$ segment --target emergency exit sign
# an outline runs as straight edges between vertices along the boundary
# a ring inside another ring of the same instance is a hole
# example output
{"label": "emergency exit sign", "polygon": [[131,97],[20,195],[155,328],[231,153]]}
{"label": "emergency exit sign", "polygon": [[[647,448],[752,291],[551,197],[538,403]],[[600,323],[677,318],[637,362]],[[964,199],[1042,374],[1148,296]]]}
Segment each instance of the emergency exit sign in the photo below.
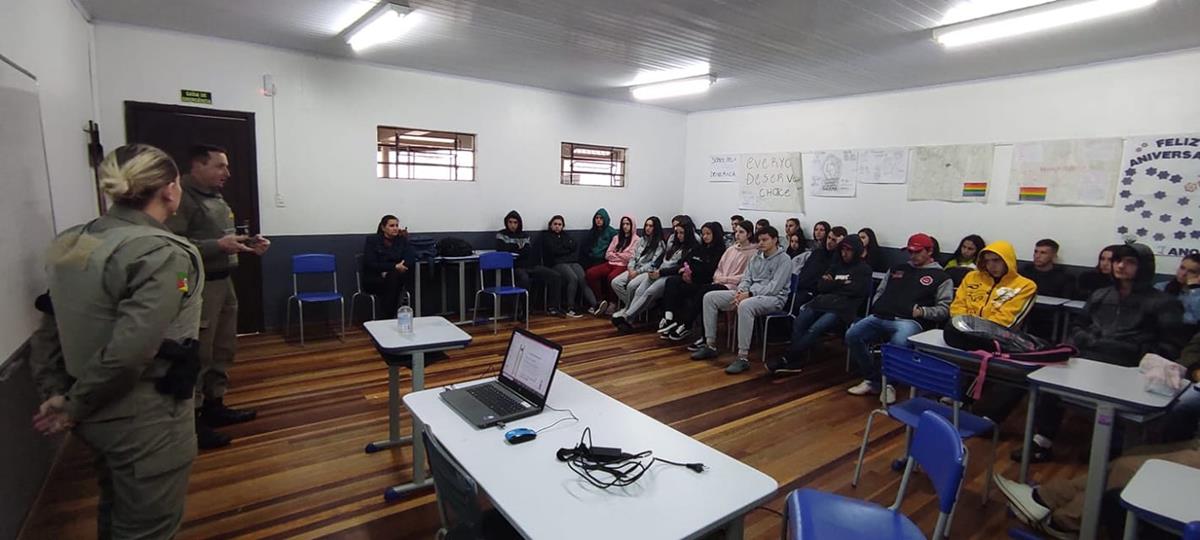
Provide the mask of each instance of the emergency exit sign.
{"label": "emergency exit sign", "polygon": [[212,105],[212,97],[211,92],[194,90],[181,89],[181,101],[187,103],[207,104]]}

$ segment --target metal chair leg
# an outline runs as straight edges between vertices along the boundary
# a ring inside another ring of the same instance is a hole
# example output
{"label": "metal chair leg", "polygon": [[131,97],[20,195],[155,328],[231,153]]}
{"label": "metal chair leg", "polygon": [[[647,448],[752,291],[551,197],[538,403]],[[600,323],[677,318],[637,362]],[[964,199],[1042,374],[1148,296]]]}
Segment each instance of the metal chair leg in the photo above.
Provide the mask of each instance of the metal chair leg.
{"label": "metal chair leg", "polygon": [[869,413],[861,445],[857,462],[855,467],[854,474],[851,485],[856,487],[859,480],[871,429],[875,415],[886,412],[876,409]]}
{"label": "metal chair leg", "polygon": [[981,507],[986,506],[990,498],[990,490],[999,440],[1000,430],[1000,426],[996,423],[993,428],[993,434],[991,450],[991,458],[989,462],[987,472],[985,478],[985,486],[981,503]]}
{"label": "metal chair leg", "polygon": [[346,327],[345,322],[345,305],[344,298],[339,298],[339,308],[341,327],[341,331],[340,340],[343,341],[345,340],[345,331]]}
{"label": "metal chair leg", "polygon": [[376,299],[375,295],[367,295],[371,302],[371,320],[376,320],[378,316],[377,314]]}
{"label": "metal chair leg", "polygon": [[290,335],[290,318],[292,301],[295,297],[289,297],[285,304],[285,331],[284,335],[285,341]]}
{"label": "metal chair leg", "polygon": [[300,340],[300,344],[303,348],[304,344],[304,329],[303,306],[303,301],[298,299],[297,298],[298,315],[300,328],[299,329]]}
{"label": "metal chair leg", "polygon": [[529,294],[527,291],[524,296],[525,296],[525,326],[527,330],[530,329],[530,303]]}

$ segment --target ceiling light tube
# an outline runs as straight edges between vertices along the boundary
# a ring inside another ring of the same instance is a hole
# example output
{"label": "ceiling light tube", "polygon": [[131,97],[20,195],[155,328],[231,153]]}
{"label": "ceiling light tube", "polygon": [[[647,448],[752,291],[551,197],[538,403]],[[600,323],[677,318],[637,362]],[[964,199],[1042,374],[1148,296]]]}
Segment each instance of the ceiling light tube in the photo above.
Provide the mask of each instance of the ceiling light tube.
{"label": "ceiling light tube", "polygon": [[436,137],[405,135],[399,135],[398,139],[422,142],[441,143],[451,144],[455,142],[455,139]]}
{"label": "ceiling light tube", "polygon": [[1155,5],[1157,0],[1060,0],[1058,1],[934,29],[932,38],[945,48],[951,48],[979,43],[1041,31],[1067,25],[1101,18]]}
{"label": "ceiling light tube", "polygon": [[716,79],[714,75],[708,74],[697,77],[693,77],[658,83],[632,87],[631,92],[634,98],[640,100],[652,100],[701,93],[706,92]]}
{"label": "ceiling light tube", "polygon": [[398,3],[384,1],[379,3],[342,32],[344,38],[354,51],[359,52],[368,48],[396,39],[407,30],[407,26],[404,22],[405,17],[412,11],[409,6]]}

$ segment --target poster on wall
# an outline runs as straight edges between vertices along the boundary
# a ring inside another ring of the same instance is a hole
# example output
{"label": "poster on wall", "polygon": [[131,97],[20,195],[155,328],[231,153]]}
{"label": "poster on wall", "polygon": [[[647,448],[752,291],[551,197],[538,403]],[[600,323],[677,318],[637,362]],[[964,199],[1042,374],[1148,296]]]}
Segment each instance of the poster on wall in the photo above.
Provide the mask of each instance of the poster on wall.
{"label": "poster on wall", "polygon": [[1200,252],[1200,151],[1200,132],[1187,135],[1127,138],[1124,144],[1121,177],[1117,187],[1117,205],[1116,234],[1124,241],[1136,241],[1150,246],[1156,254],[1166,256],[1180,256]]}
{"label": "poster on wall", "polygon": [[857,150],[837,150],[833,151],[821,151],[803,154],[805,164],[803,168],[806,188],[810,195],[818,197],[854,197],[856,193],[857,178],[859,170],[859,155]]}
{"label": "poster on wall", "polygon": [[908,153],[907,148],[883,148],[881,149],[872,149],[858,150],[858,179],[859,183],[876,184],[903,184],[907,181],[908,171]]}
{"label": "poster on wall", "polygon": [[739,154],[721,154],[719,155],[710,155],[709,172],[708,180],[711,182],[734,182],[738,181],[740,171]]}
{"label": "poster on wall", "polygon": [[740,209],[803,213],[803,184],[800,152],[784,152],[780,153],[739,154]]}
{"label": "poster on wall", "polygon": [[993,144],[914,147],[910,152],[908,200],[936,200],[954,202],[986,202],[993,166]]}
{"label": "poster on wall", "polygon": [[1122,140],[1117,138],[1032,142],[1014,145],[1007,199],[1008,204],[1032,204],[1070,206],[1112,206],[1118,173],[1121,167]]}

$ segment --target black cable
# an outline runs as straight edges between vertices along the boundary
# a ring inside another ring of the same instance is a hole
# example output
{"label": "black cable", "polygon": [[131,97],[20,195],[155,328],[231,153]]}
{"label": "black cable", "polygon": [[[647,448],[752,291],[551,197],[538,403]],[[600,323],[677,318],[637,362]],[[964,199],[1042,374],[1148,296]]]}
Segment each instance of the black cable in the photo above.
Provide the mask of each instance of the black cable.
{"label": "black cable", "polygon": [[758,506],[753,509],[758,510],[763,510],[768,512],[774,514],[782,519],[786,517],[780,512],[765,506]]}
{"label": "black cable", "polygon": [[579,421],[580,419],[575,415],[571,409],[558,409],[544,404],[544,408],[559,412],[565,412],[569,414],[569,417],[565,417],[558,420],[551,424],[536,430],[535,433],[540,433],[545,430],[549,429],[565,421],[572,420]]}
{"label": "black cable", "polygon": [[623,487],[631,485],[643,476],[650,468],[656,462],[688,468],[700,474],[707,468],[701,463],[683,463],[653,456],[651,449],[631,454],[615,448],[605,448],[595,447],[592,443],[590,427],[585,427],[578,445],[574,448],[563,448],[558,451],[558,459],[567,463],[569,468],[593,486],[603,489],[611,487]]}

